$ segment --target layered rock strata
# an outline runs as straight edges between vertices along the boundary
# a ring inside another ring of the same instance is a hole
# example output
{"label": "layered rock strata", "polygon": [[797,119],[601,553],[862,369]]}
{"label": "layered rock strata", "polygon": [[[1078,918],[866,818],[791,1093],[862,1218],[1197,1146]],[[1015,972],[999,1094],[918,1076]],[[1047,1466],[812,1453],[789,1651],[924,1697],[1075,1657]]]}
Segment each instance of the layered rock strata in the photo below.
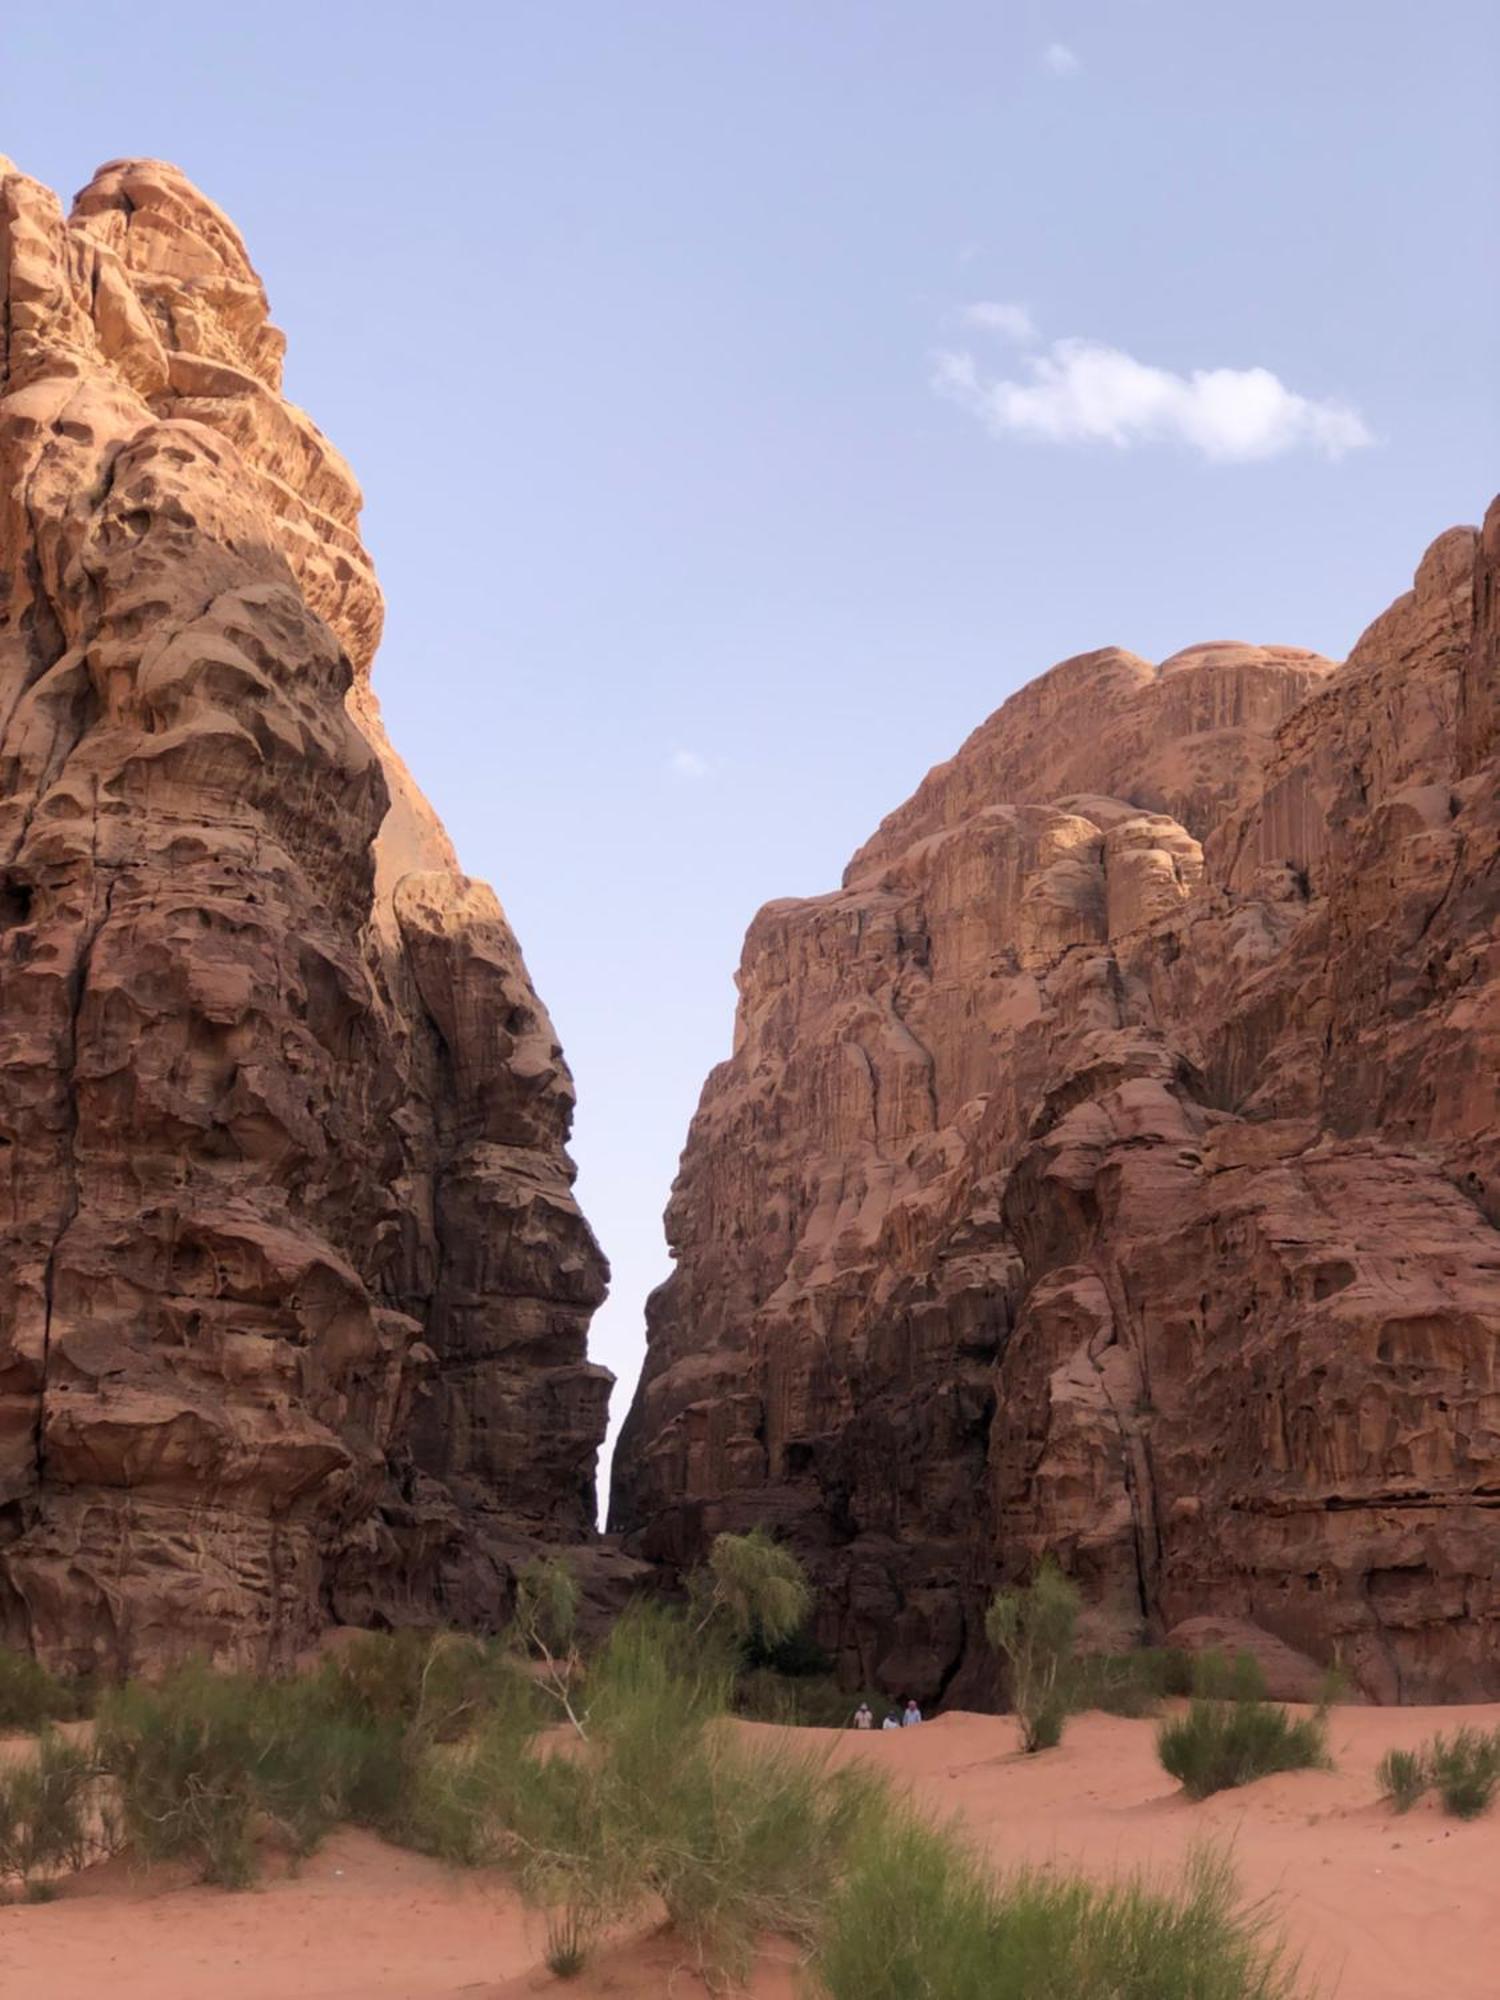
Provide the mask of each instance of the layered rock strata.
{"label": "layered rock strata", "polygon": [[1284,649],[1200,646],[1156,666],[1113,648],[1062,663],[1005,704],[860,850],[836,893],[764,908],[746,937],[733,1054],[707,1081],[666,1218],[677,1270],[649,1305],[649,1357],[618,1457],[614,1522],[658,1560],[689,1562],[715,1529],[768,1519],[805,1551],[823,1589],[822,1635],[852,1679],[977,1701],[988,1689],[980,1616],[988,1591],[1052,1549],[1085,1586],[1095,1640],[1122,1643],[1211,1618],[1348,1670],[1375,1699],[1500,1695],[1500,504],[1485,529],[1447,532],[1343,665]]}
{"label": "layered rock strata", "polygon": [[496,897],[462,874],[439,824],[387,744],[368,679],[383,614],[348,466],[280,389],[283,342],[238,235],[173,167],[131,159],[101,169],[65,219],[51,195],[0,161],[0,1223],[0,1637],[73,1667],[130,1668],[193,1648],[264,1664],[286,1659],[330,1620],[495,1617],[518,1548],[588,1534],[609,1375],[585,1359],[586,1328],[607,1273],[570,1190],[571,1080]]}

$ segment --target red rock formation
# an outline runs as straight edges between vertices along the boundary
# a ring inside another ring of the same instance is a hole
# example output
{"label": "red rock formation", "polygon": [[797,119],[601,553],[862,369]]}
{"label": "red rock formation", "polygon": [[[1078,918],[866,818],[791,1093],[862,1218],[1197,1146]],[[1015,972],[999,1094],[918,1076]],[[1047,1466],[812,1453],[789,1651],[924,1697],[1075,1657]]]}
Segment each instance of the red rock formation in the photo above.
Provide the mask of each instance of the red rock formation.
{"label": "red rock formation", "polygon": [[131,1665],[192,1646],[260,1661],[286,1658],[330,1618],[493,1617],[517,1546],[588,1533],[609,1376],[585,1360],[585,1333],[606,1269],[570,1191],[571,1080],[492,892],[462,876],[441,828],[386,742],[368,680],[382,604],[357,528],[360,492],[338,453],[280,393],[281,340],[238,235],[173,167],[131,160],[101,169],[65,221],[52,196],[0,161],[0,1141],[6,1255],[0,1273],[0,1635],[73,1665]]}
{"label": "red rock formation", "polygon": [[770,1519],[807,1552],[824,1590],[823,1635],[852,1677],[976,1699],[989,1684],[977,1617],[990,1589],[1053,1548],[1086,1586],[1096,1637],[1124,1641],[1212,1616],[1326,1662],[1335,1653],[1377,1699],[1500,1694],[1500,701],[1500,502],[1483,537],[1452,530],[1341,667],[1289,650],[1202,646],[1155,667],[1113,650],[1065,662],[1006,703],[860,850],[836,894],[763,909],[745,944],[733,1056],[708,1078],[666,1219],[677,1270],[650,1303],[648,1362],[618,1455],[614,1518],[644,1553],[683,1562],[719,1527]]}

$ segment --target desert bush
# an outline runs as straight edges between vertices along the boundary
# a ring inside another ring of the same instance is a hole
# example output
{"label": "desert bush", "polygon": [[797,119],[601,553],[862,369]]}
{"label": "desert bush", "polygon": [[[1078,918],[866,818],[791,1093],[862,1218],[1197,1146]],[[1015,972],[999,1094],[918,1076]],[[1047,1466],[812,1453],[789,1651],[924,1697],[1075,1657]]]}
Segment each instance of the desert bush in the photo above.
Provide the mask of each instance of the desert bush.
{"label": "desert bush", "polygon": [[[511,1831],[527,1799],[527,1781],[540,1766],[534,1741],[541,1724],[553,1719],[523,1675],[514,1674],[495,1685],[493,1699],[475,1731],[461,1743],[448,1745],[407,1732],[395,1740],[387,1754],[392,1768],[374,1802],[384,1809],[366,1822],[396,1841],[456,1864],[472,1866],[505,1860],[511,1846]],[[378,1760],[376,1774],[385,1776]]]}
{"label": "desert bush", "polygon": [[1292,2000],[1298,1989],[1295,1969],[1269,1933],[1264,1912],[1239,1906],[1231,1873],[1221,1857],[1198,1856],[1175,1891],[1136,1881],[1107,1886],[1039,1870],[992,1882],[954,1838],[896,1807],[867,1814],[855,1841],[852,1863],[838,1889],[814,1963],[820,1989],[834,2000],[987,2000],[999,1994],[1025,1994],[1028,2000]]}
{"label": "desert bush", "polygon": [[501,1695],[516,1671],[497,1643],[467,1635],[427,1630],[405,1630],[394,1633],[364,1633],[325,1663],[317,1679],[326,1713],[360,1727],[399,1725],[412,1728],[433,1741],[453,1741],[468,1731]]}
{"label": "desert bush", "polygon": [[61,1681],[28,1654],[0,1647],[0,1730],[36,1731],[49,1722],[75,1718],[85,1711],[87,1694],[81,1684]]}
{"label": "desert bush", "polygon": [[1162,1697],[1185,1697],[1193,1692],[1194,1656],[1180,1648],[1160,1647],[1143,1649],[1142,1656],[1151,1683]]}
{"label": "desert bush", "polygon": [[393,1840],[401,1840],[409,1818],[413,1791],[424,1744],[409,1728],[396,1723],[367,1724],[347,1723],[341,1728],[342,1745],[337,1754],[343,1819],[380,1833]]}
{"label": "desert bush", "polygon": [[1465,1725],[1451,1736],[1435,1735],[1425,1753],[1425,1764],[1446,1812],[1466,1820],[1480,1816],[1490,1807],[1500,1783],[1500,1732],[1481,1732]]}
{"label": "desert bush", "polygon": [[98,1772],[92,1752],[43,1727],[34,1753],[27,1759],[0,1768],[0,1876],[16,1878],[29,1890],[35,1887],[37,1877],[83,1866],[91,1843],[91,1831],[100,1821],[99,1805],[94,1796]]}
{"label": "desert bush", "polygon": [[[207,1881],[230,1887],[245,1886],[255,1871],[253,1835],[258,1817],[297,1855],[306,1855],[343,1816],[368,1817],[373,1824],[397,1810],[401,1781],[395,1750],[400,1725],[363,1719],[330,1701],[330,1684],[321,1678],[300,1682],[261,1681],[244,1675],[220,1675],[197,1663],[179,1669],[156,1686],[134,1683],[105,1698],[95,1735],[99,1763],[117,1782],[123,1832],[132,1849],[147,1860],[191,1858]],[[379,1756],[392,1760],[393,1770],[381,1775]]]}
{"label": "desert bush", "polygon": [[1265,1703],[1268,1692],[1263,1670],[1254,1655],[1244,1650],[1227,1657],[1216,1649],[1189,1656],[1189,1688],[1185,1691],[1197,1698],[1224,1702]]}
{"label": "desert bush", "polygon": [[733,1681],[733,1653],[721,1645],[699,1643],[683,1618],[659,1607],[637,1606],[624,1615],[588,1665],[579,1690],[584,1734],[562,1741],[536,1737],[533,1718],[517,1710],[492,1713],[471,1741],[452,1750],[429,1746],[414,1784],[409,1838],[456,1861],[505,1860],[513,1867],[526,1898],[547,1913],[549,1943],[576,1969],[603,1926],[659,1902],[708,1977],[737,1978],[749,1965],[756,1936],[769,1930],[810,1945],[868,1781],[859,1774],[828,1774],[822,1761],[763,1746],[747,1749],[723,1723]]}
{"label": "desert bush", "polygon": [[394,1835],[399,1828],[417,1725],[365,1720],[329,1710],[324,1689],[315,1681],[240,1682],[246,1690],[245,1715],[253,1809],[297,1858],[311,1853],[339,1821],[352,1820]]}
{"label": "desert bush", "polygon": [[1020,1724],[1023,1748],[1029,1753],[1054,1746],[1060,1740],[1071,1701],[1072,1652],[1081,1603],[1079,1592],[1050,1557],[1043,1559],[1026,1589],[997,1593],[986,1616],[986,1633],[992,1645],[1006,1657],[1011,1700]]}
{"label": "desert bush", "polygon": [[1122,1653],[1082,1655],[1069,1672],[1070,1708],[1076,1711],[1091,1709],[1133,1718],[1155,1715],[1164,1699],[1191,1695],[1200,1659],[1206,1658],[1205,1678],[1223,1687],[1231,1699],[1236,1676],[1218,1653],[1198,1657],[1176,1648],[1148,1647]]}
{"label": "desert bush", "polygon": [[207,1881],[235,1887],[248,1882],[254,1869],[249,1826],[254,1801],[251,1774],[253,1745],[238,1684],[220,1680],[203,1669],[185,1667],[156,1689],[134,1683],[108,1697],[101,1709],[96,1738],[101,1763],[118,1784],[124,1837],[134,1852],[147,1861],[191,1858]]}
{"label": "desert bush", "polygon": [[458,1863],[509,1862],[527,1899],[547,1913],[549,1942],[576,1970],[601,1926],[635,1908],[652,1890],[652,1838],[683,1756],[722,1701],[722,1690],[670,1667],[665,1640],[671,1622],[655,1609],[628,1610],[589,1669],[585,1724],[565,1748],[536,1741],[534,1721],[517,1707],[493,1711],[470,1741],[451,1750],[426,1745],[413,1774],[402,1837],[411,1844]]}
{"label": "desert bush", "polygon": [[419,1709],[432,1648],[432,1635],[424,1630],[408,1629],[395,1632],[367,1632],[359,1634],[325,1659],[318,1674],[331,1713],[339,1713],[359,1723],[408,1723]]}
{"label": "desert bush", "polygon": [[1383,1797],[1389,1800],[1398,1812],[1406,1812],[1421,1798],[1431,1782],[1424,1755],[1418,1751],[1392,1749],[1383,1756],[1377,1768],[1377,1779]]}
{"label": "desert bush", "polygon": [[1161,1692],[1146,1656],[1139,1653],[1086,1655],[1076,1661],[1068,1678],[1069,1707],[1074,1711],[1097,1710],[1118,1716],[1137,1718],[1156,1714],[1161,1704]]}
{"label": "desert bush", "polygon": [[822,1760],[787,1751],[747,1750],[721,1732],[704,1741],[701,1755],[685,1764],[660,1824],[653,1886],[706,1977],[746,1977],[758,1935],[772,1932],[809,1952],[818,1940],[831,1889],[843,1870],[843,1857],[875,1786],[867,1773],[828,1770]]}
{"label": "desert bush", "polygon": [[559,1654],[573,1645],[581,1591],[575,1575],[560,1558],[533,1557],[519,1572],[516,1589],[516,1623],[523,1636],[537,1649]]}
{"label": "desert bush", "polygon": [[1328,1765],[1326,1717],[1322,1710],[1296,1718],[1283,1707],[1257,1699],[1229,1700],[1196,1696],[1185,1714],[1163,1721],[1157,1732],[1158,1755],[1164,1767],[1194,1800],[1244,1784],[1271,1773],[1295,1769],[1324,1767]]}
{"label": "desert bush", "polygon": [[883,1812],[872,1811],[856,1834],[846,1873],[833,1896],[825,1932],[813,1964],[819,1988],[834,2000],[985,2000],[1006,1989],[996,1974],[990,1946],[997,1894],[971,1854],[953,1838],[893,1804]]}
{"label": "desert bush", "polygon": [[523,1651],[540,1664],[537,1685],[562,1713],[581,1737],[587,1733],[574,1701],[583,1665],[575,1643],[576,1616],[582,1592],[574,1574],[560,1558],[535,1557],[525,1565],[517,1577],[515,1632]]}
{"label": "desert bush", "polygon": [[1382,1796],[1400,1812],[1408,1811],[1430,1788],[1436,1788],[1446,1812],[1464,1819],[1475,1818],[1486,1812],[1500,1787],[1500,1732],[1483,1732],[1464,1725],[1450,1737],[1438,1734],[1417,1750],[1389,1750],[1380,1761],[1376,1775]]}
{"label": "desert bush", "polygon": [[771,1931],[808,1946],[871,1784],[861,1772],[829,1773],[823,1759],[758,1745],[749,1749],[719,1723],[729,1689],[722,1660],[713,1653],[682,1660],[679,1625],[654,1616],[621,1621],[590,1676],[588,1714],[600,1755],[590,1775],[600,1842],[608,1855],[633,1855],[638,1873],[632,1893],[658,1896],[703,1968],[716,1976],[737,1976],[746,1968],[756,1934]]}
{"label": "desert bush", "polygon": [[588,1720],[607,1735],[618,1757],[627,1753],[637,1759],[643,1779],[649,1776],[653,1756],[673,1757],[681,1751],[683,1739],[731,1709],[735,1666],[734,1650],[713,1633],[694,1633],[681,1614],[656,1604],[637,1601],[614,1623],[605,1642],[588,1664],[584,1690]]}
{"label": "desert bush", "polygon": [[770,1649],[790,1640],[803,1627],[812,1604],[812,1590],[798,1557],[758,1526],[745,1535],[722,1533],[714,1537],[706,1565],[689,1582],[698,1611],[695,1628],[702,1632],[717,1618],[740,1646],[752,1641]]}

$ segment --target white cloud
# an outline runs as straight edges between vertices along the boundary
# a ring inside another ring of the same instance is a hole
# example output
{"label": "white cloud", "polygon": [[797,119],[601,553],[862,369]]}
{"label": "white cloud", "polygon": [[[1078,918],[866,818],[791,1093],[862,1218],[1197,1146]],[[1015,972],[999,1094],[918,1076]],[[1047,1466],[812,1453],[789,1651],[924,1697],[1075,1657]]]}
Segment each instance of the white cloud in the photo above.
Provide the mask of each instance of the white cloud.
{"label": "white cloud", "polygon": [[689,781],[701,781],[710,775],[712,767],[708,760],[693,750],[682,748],[673,752],[669,765],[675,775]]}
{"label": "white cloud", "polygon": [[1079,58],[1070,46],[1059,42],[1052,42],[1043,50],[1042,63],[1056,77],[1067,77],[1076,73],[1080,67]]}
{"label": "white cloud", "polygon": [[977,301],[965,307],[961,315],[965,323],[1021,343],[1028,343],[1036,339],[1037,330],[1028,309],[1022,304],[987,301]]}
{"label": "white cloud", "polygon": [[1059,443],[1107,443],[1122,449],[1145,443],[1182,443],[1213,461],[1238,462],[1268,459],[1298,449],[1311,449],[1332,460],[1375,441],[1358,412],[1342,402],[1312,399],[1291,390],[1266,368],[1195,370],[1186,375],[1144,363],[1120,350],[1086,339],[1065,339],[1024,358],[1020,380],[986,374],[968,352],[938,354],[932,386],[977,416],[995,435],[1023,435]]}

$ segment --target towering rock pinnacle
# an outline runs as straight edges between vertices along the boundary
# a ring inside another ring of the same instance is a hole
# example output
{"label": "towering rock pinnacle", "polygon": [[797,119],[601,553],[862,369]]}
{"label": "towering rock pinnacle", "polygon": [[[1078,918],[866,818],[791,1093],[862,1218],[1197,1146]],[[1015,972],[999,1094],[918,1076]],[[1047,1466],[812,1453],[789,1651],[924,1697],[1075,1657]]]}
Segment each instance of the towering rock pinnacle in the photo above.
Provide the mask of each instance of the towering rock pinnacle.
{"label": "towering rock pinnacle", "polygon": [[606,1267],[570,1192],[571,1081],[504,914],[489,889],[462,876],[444,832],[387,743],[369,682],[382,601],[358,532],[359,490],[340,456],[280,391],[282,343],[238,234],[172,166],[132,159],[102,168],[65,219],[51,195],[0,160],[0,1171],[0,1636],[74,1665],[129,1666],[194,1647],[261,1662],[285,1658],[331,1619],[494,1616],[517,1548],[587,1534],[610,1377],[584,1351]]}
{"label": "towering rock pinnacle", "polygon": [[979,1619],[988,1592],[1052,1549],[1085,1586],[1095,1642],[1126,1643],[1210,1614],[1347,1666],[1376,1698],[1500,1695],[1500,502],[1483,532],[1449,531],[1343,665],[1284,649],[1202,645],[1155,667],[1114,649],[1065,662],[1012,698],[877,831],[831,896],[767,905],[744,944],[733,1055],[707,1081],[666,1218],[677,1269],[648,1308],[648,1360],[618,1456],[613,1520],[644,1554],[685,1563],[717,1528],[773,1521],[806,1553],[823,1588],[822,1636],[860,1682],[975,1699],[986,1671]]}

